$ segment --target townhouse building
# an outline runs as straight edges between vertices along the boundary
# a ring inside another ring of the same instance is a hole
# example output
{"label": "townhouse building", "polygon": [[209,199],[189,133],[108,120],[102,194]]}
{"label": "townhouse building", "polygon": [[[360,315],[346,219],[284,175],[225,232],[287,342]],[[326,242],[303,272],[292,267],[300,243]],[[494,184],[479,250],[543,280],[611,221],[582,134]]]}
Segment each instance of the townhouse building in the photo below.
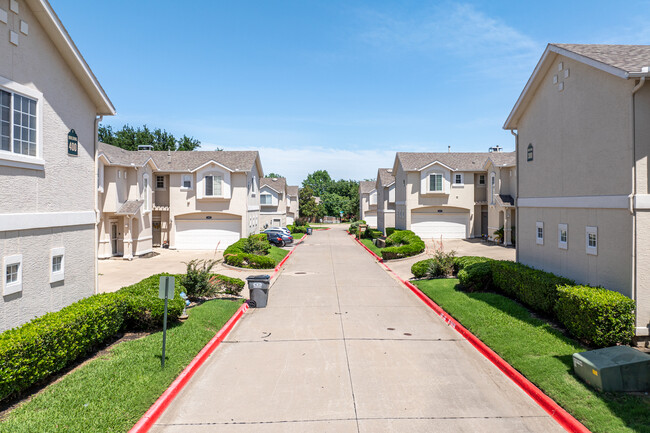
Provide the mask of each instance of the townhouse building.
{"label": "townhouse building", "polygon": [[375,188],[377,192],[377,229],[386,234],[386,228],[390,227],[395,228],[395,177],[392,172],[392,169],[380,168],[378,170]]}
{"label": "townhouse building", "polygon": [[286,178],[262,178],[260,185],[260,227],[262,230],[269,227],[285,227],[287,224],[287,208],[290,203],[287,198],[286,183]]}
{"label": "townhouse building", "polygon": [[9,0],[0,2],[0,91],[0,261],[2,268],[0,311],[0,331],[7,330],[49,312],[56,311],[96,292],[96,258],[95,165],[97,126],[102,116],[115,114],[114,107],[47,0]]}
{"label": "townhouse building", "polygon": [[286,225],[294,224],[296,220],[300,217],[299,212],[299,186],[287,186],[286,189],[287,198],[286,217]]}
{"label": "townhouse building", "polygon": [[375,185],[376,181],[361,181],[359,185],[359,218],[366,221],[367,225],[370,227],[377,228],[377,191]]}
{"label": "townhouse building", "polygon": [[648,157],[650,153],[650,85],[646,84],[650,63],[650,46],[549,44],[543,54],[506,121],[503,128],[514,132],[517,149],[517,257],[520,262],[573,279],[580,283],[603,287],[620,292],[636,301],[636,336],[647,340],[650,333],[650,228],[650,177],[648,173]]}

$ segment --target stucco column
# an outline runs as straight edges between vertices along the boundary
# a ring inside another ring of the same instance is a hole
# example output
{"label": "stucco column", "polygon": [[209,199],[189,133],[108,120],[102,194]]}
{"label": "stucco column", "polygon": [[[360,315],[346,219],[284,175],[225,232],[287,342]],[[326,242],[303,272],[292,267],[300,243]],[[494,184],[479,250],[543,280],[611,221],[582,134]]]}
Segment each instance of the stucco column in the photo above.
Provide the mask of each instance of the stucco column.
{"label": "stucco column", "polygon": [[124,244],[124,252],[123,259],[133,260],[133,253],[132,230],[132,216],[127,216],[124,221],[125,221],[123,244]]}
{"label": "stucco column", "polygon": [[507,247],[508,246],[512,245],[512,235],[511,231],[512,223],[512,213],[510,209],[506,209],[504,212],[505,216],[504,225],[504,243]]}

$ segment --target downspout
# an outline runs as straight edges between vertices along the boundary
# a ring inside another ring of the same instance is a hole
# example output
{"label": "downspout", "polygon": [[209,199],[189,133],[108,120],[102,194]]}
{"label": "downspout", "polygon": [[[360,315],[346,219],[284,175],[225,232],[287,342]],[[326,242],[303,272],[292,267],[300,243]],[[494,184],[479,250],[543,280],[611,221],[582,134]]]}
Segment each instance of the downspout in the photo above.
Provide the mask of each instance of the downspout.
{"label": "downspout", "polygon": [[520,213],[518,205],[519,183],[520,178],[519,174],[520,166],[518,156],[519,153],[518,148],[518,143],[519,139],[518,132],[511,128],[510,132],[515,138],[516,167],[516,191],[515,196],[516,226],[515,230],[516,242],[515,248],[516,252],[516,257],[515,261],[519,263],[519,242],[518,244],[519,236],[519,231],[520,227],[519,222]]}
{"label": "downspout", "polygon": [[[636,240],[637,234],[637,223],[634,200],[637,192],[636,177],[636,133],[635,110],[635,95],[644,85],[646,81],[646,76],[642,76],[639,81],[632,90],[631,99],[631,115],[632,137],[632,178],[631,193],[629,199],[629,211],[632,218],[632,223],[634,230],[634,234],[632,238],[632,289],[633,300],[636,302],[638,298],[637,293],[637,244]],[[635,311],[635,329],[638,319],[638,311]],[[648,73],[648,67],[644,67],[643,72]]]}
{"label": "downspout", "polygon": [[99,226],[100,222],[98,204],[98,193],[97,189],[98,179],[98,145],[99,141],[98,136],[98,130],[99,122],[103,121],[103,116],[101,115],[95,117],[94,130],[94,182],[93,186],[94,208],[96,219],[94,233],[94,292],[96,295],[98,292],[98,242]]}

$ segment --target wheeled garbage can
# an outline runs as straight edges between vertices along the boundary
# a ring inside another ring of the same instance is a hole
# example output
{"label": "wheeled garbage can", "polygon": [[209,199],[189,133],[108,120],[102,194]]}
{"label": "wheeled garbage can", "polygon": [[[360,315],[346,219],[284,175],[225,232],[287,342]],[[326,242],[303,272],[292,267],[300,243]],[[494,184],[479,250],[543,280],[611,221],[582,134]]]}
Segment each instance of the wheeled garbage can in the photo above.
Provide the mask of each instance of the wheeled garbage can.
{"label": "wheeled garbage can", "polygon": [[270,275],[256,275],[254,276],[250,276],[246,278],[248,282],[249,292],[249,298],[248,305],[252,308],[263,308],[267,306],[268,294],[270,283]]}
{"label": "wheeled garbage can", "polygon": [[310,227],[307,228],[307,233],[305,234],[309,235],[312,235],[312,230],[314,230]]}

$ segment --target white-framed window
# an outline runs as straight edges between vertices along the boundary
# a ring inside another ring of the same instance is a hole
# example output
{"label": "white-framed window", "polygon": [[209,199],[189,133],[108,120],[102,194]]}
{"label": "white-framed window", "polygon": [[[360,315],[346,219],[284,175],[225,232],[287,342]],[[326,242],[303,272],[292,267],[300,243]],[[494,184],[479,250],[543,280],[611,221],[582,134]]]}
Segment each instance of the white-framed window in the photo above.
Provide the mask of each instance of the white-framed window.
{"label": "white-framed window", "polygon": [[184,174],[183,176],[182,174],[182,189],[192,189],[192,175],[188,174]]}
{"label": "white-framed window", "polygon": [[121,179],[121,171],[119,170],[117,171],[118,179]]}
{"label": "white-framed window", "polygon": [[26,168],[42,169],[44,164],[42,146],[42,104],[43,94],[33,89],[0,76],[0,165],[15,166]]}
{"label": "white-framed window", "polygon": [[263,205],[271,205],[272,203],[272,195],[268,193],[264,193],[260,194],[260,204]]}
{"label": "white-framed window", "polygon": [[158,175],[157,177],[156,175],[156,189],[165,189],[165,177],[163,176]]}
{"label": "white-framed window", "polygon": [[143,177],[143,193],[144,207],[144,211],[147,212],[151,210],[150,186],[149,182],[149,178],[148,174],[144,174]]}
{"label": "white-framed window", "polygon": [[98,164],[97,187],[99,192],[103,193],[104,191],[104,164],[100,162]]}
{"label": "white-framed window", "polygon": [[204,181],[205,185],[204,194],[207,197],[219,197],[223,195],[222,188],[222,176],[215,174],[209,174],[204,176]]}
{"label": "white-framed window", "polygon": [[256,196],[256,192],[257,188],[256,179],[255,175],[252,176],[251,185],[251,196],[254,197]]}
{"label": "white-framed window", "polygon": [[490,178],[490,202],[493,206],[495,203],[496,183],[496,177],[495,173],[491,173]]}
{"label": "white-framed window", "polygon": [[587,226],[586,229],[586,253],[590,255],[597,255],[598,239],[597,227]]}
{"label": "white-framed window", "polygon": [[536,222],[536,244],[541,245],[543,245],[544,241],[544,231],[543,222]]}
{"label": "white-framed window", "polygon": [[378,191],[374,190],[369,194],[369,205],[376,205],[377,203],[377,192]]}
{"label": "white-framed window", "polygon": [[479,183],[478,181],[479,186],[485,186],[485,176],[486,175],[483,174],[479,175]]}
{"label": "white-framed window", "polygon": [[6,256],[3,261],[3,296],[14,294],[22,291],[22,254],[17,255]]}
{"label": "white-framed window", "polygon": [[65,247],[55,248],[51,249],[50,264],[51,273],[50,274],[50,282],[56,282],[64,280],[65,260]]}
{"label": "white-framed window", "polygon": [[442,192],[443,190],[443,174],[439,173],[434,173],[429,175],[429,192]]}
{"label": "white-framed window", "polygon": [[464,184],[464,177],[462,173],[455,173],[453,176],[454,181],[452,185],[453,186],[463,186]]}
{"label": "white-framed window", "polygon": [[567,224],[558,224],[558,248],[563,249],[568,249],[568,228]]}

